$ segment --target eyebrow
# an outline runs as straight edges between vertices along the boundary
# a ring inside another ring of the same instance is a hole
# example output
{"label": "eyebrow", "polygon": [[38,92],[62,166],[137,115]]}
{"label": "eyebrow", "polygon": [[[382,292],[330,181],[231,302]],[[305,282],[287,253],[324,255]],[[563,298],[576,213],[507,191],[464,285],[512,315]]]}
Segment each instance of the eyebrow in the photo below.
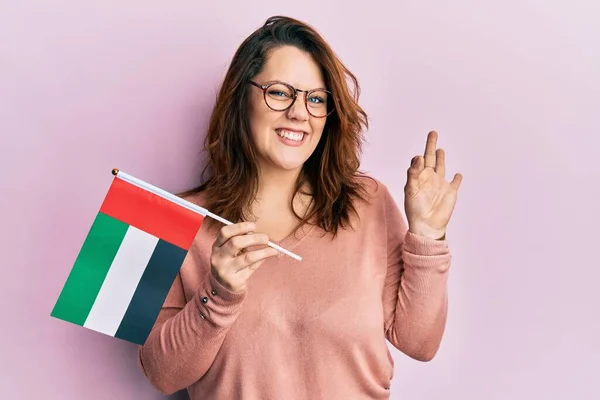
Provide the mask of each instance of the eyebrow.
{"label": "eyebrow", "polygon": [[315,86],[311,88],[307,89],[302,89],[295,85],[288,82],[288,81],[281,79],[272,79],[270,80],[266,80],[264,84],[277,83],[285,83],[299,90],[306,91],[316,90],[320,89],[329,90],[326,86],[326,85],[319,86]]}

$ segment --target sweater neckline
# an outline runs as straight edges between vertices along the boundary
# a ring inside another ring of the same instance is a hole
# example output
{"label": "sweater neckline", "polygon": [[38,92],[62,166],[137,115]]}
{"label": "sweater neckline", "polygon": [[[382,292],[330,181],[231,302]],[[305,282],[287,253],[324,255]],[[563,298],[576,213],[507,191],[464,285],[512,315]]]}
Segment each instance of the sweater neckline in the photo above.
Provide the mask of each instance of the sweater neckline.
{"label": "sweater neckline", "polygon": [[[294,248],[313,230],[315,225],[312,223],[305,223],[299,227],[295,229],[289,234],[281,240],[271,240],[272,242],[285,249],[290,251]],[[280,253],[276,256],[280,258],[287,255]]]}

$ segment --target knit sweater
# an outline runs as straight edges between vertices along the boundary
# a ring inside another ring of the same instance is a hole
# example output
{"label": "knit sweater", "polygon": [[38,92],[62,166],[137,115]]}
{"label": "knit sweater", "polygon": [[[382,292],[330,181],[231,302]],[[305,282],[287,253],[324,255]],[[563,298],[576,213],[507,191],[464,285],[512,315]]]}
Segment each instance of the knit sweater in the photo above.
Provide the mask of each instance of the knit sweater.
{"label": "knit sweater", "polygon": [[[366,182],[372,195],[368,203],[356,203],[359,217],[353,220],[353,226],[341,230],[335,238],[313,225],[307,225],[277,244],[304,257],[300,262],[282,253],[267,260],[250,278],[245,291],[237,293],[229,291],[216,280],[212,273],[209,260],[217,229],[201,228],[167,297],[154,328],[146,342],[139,350],[139,362],[145,375],[158,391],[167,394],[186,388],[191,400],[334,400],[389,399],[394,364],[386,340],[409,357],[424,361],[431,359],[437,350],[445,327],[447,308],[447,279],[451,258],[446,241],[420,237],[409,232],[398,207],[385,185],[376,180],[377,185]],[[190,202],[202,205],[202,194],[187,197]]]}

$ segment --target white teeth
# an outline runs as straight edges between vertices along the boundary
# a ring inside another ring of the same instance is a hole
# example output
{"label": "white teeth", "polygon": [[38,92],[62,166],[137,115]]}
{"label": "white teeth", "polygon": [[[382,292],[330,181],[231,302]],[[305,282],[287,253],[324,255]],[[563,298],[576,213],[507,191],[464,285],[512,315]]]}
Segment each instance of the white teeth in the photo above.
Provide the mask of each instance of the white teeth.
{"label": "white teeth", "polygon": [[301,141],[303,138],[304,134],[302,133],[293,132],[284,130],[277,130],[277,134],[281,137],[287,138],[287,139],[295,141]]}

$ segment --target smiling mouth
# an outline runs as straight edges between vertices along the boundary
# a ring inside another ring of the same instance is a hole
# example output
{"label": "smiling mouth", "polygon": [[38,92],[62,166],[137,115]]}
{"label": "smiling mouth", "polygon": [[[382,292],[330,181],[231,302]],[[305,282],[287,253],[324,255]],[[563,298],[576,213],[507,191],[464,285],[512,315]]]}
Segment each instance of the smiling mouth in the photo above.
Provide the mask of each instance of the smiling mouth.
{"label": "smiling mouth", "polygon": [[290,140],[296,142],[301,142],[304,138],[306,134],[307,133],[291,131],[284,129],[276,129],[276,134],[282,138]]}

